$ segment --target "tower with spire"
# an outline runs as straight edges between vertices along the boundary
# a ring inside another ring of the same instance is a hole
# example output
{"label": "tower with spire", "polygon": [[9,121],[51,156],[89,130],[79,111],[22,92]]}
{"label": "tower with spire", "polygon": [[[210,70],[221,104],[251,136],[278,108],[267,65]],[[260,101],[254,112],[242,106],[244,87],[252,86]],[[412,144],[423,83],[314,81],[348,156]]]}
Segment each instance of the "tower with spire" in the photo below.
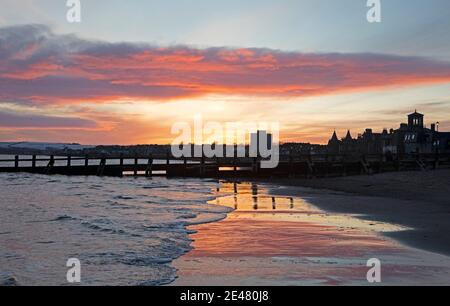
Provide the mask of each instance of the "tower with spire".
{"label": "tower with spire", "polygon": [[353,139],[351,135],[350,131],[349,129],[345,138],[344,137],[344,142],[352,142],[353,140]]}
{"label": "tower with spire", "polygon": [[328,154],[339,154],[340,150],[340,142],[337,135],[336,130],[335,130],[331,138],[328,143]]}
{"label": "tower with spire", "polygon": [[342,139],[341,143],[341,147],[340,152],[345,154],[349,154],[353,153],[357,151],[356,141],[351,135],[351,134],[350,130],[348,130],[345,138]]}

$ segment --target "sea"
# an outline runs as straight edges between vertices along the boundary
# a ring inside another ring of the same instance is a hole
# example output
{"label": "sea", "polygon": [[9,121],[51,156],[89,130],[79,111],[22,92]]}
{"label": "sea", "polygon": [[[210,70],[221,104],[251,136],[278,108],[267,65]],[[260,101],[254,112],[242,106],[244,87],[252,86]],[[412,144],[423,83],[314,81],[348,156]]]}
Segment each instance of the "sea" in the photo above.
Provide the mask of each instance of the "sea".
{"label": "sea", "polygon": [[80,270],[84,285],[162,285],[172,282],[176,276],[176,271],[169,263],[192,249],[188,226],[222,220],[231,209],[221,206],[208,204],[217,189],[218,181],[205,179],[184,179],[170,180],[162,177],[144,178],[125,177],[121,178],[86,176],[87,177],[50,176],[22,173],[16,174],[0,173],[0,285],[67,285],[68,259],[75,258],[82,263]]}

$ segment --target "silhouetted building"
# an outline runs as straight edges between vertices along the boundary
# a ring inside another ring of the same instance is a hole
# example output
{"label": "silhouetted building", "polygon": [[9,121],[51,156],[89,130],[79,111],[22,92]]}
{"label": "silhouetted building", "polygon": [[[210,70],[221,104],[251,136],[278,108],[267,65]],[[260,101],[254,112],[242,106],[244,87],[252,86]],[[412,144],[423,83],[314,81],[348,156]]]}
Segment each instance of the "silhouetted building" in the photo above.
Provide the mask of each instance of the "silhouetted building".
{"label": "silhouetted building", "polygon": [[329,142],[327,148],[328,154],[383,154],[387,155],[398,154],[408,154],[421,153],[425,154],[434,153],[450,153],[450,132],[438,132],[436,124],[432,124],[429,129],[424,126],[424,115],[416,111],[408,116],[408,123],[402,123],[397,131],[393,129],[389,130],[385,129],[380,133],[374,133],[372,129],[366,129],[364,133],[359,135],[354,139],[348,130],[346,137],[339,140],[335,130]]}
{"label": "silhouetted building", "polygon": [[283,143],[282,145],[281,143],[279,149],[280,155],[285,156],[292,154],[293,155],[307,155],[326,154],[327,152],[327,146],[325,145],[314,144],[308,143]]}

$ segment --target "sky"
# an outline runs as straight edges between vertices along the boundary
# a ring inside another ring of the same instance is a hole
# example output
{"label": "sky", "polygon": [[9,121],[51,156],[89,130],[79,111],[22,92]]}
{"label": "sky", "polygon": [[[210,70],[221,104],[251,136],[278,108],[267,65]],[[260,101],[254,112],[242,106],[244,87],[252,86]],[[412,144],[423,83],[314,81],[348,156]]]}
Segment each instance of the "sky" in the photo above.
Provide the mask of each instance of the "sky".
{"label": "sky", "polygon": [[66,19],[66,0],[2,0],[0,7],[0,141],[78,142],[84,144],[129,144],[170,143],[175,136],[171,134],[171,127],[178,122],[192,122],[195,116],[201,114],[204,121],[233,122],[279,122],[281,141],[326,143],[335,129],[342,138],[349,128],[354,136],[366,129],[397,128],[415,109],[425,114],[426,125],[440,121],[440,130],[450,130],[450,2],[446,0],[381,0],[382,19],[380,23],[368,23],[366,0],[247,0],[243,1],[191,0],[129,0],[81,0],[81,23],[69,23]]}

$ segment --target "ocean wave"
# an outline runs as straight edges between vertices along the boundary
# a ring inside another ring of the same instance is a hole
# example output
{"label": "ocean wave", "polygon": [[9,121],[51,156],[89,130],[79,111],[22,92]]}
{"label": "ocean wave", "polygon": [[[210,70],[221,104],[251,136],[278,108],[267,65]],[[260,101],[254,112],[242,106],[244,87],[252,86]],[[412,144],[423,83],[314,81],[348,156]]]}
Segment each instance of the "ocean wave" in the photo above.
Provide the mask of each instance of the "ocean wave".
{"label": "ocean wave", "polygon": [[197,214],[191,213],[190,214],[186,214],[175,217],[178,219],[193,219],[197,217]]}
{"label": "ocean wave", "polygon": [[19,286],[19,282],[15,276],[9,276],[5,277],[0,277],[0,286],[8,286],[10,287]]}
{"label": "ocean wave", "polygon": [[115,229],[110,227],[102,226],[92,222],[87,221],[83,221],[81,224],[87,228],[92,230],[99,231],[105,233],[117,234],[122,235],[132,235],[121,229]]}
{"label": "ocean wave", "polygon": [[118,195],[120,196],[115,196],[114,199],[125,200],[130,200],[134,199],[134,198],[130,196]]}
{"label": "ocean wave", "polygon": [[[79,258],[90,274],[87,285],[161,285],[174,281],[177,271],[171,266],[171,262],[192,249],[190,234],[196,232],[187,226],[217,221],[225,218],[229,208],[207,204],[214,197],[210,192],[215,186],[216,182],[209,182],[202,180],[170,180],[162,178],[155,178],[150,182],[146,179],[95,177],[69,177],[59,176],[49,180],[48,176],[16,174],[12,175],[0,175],[0,181],[5,185],[13,180],[17,186],[8,186],[3,196],[5,203],[15,203],[9,209],[13,210],[0,216],[0,236],[14,235],[18,240],[18,248],[13,250],[4,249],[4,253],[12,255],[0,257],[0,266],[11,268],[12,274],[15,278],[10,280],[13,285],[19,279],[25,285],[50,284],[59,285],[64,276],[58,278],[60,265],[51,265],[55,262],[65,263],[69,257]],[[19,216],[13,224],[7,217],[11,215]],[[39,270],[43,262],[47,263],[45,272]],[[111,273],[117,274],[117,278],[111,279]],[[71,188],[75,182],[77,189]],[[32,268],[24,269],[24,264]],[[30,223],[36,226],[25,226]],[[35,232],[38,226],[39,235]],[[29,256],[31,249],[33,256]]]}
{"label": "ocean wave", "polygon": [[72,221],[77,220],[79,219],[66,215],[63,215],[59,216],[51,220],[49,220],[50,222],[63,221]]}

